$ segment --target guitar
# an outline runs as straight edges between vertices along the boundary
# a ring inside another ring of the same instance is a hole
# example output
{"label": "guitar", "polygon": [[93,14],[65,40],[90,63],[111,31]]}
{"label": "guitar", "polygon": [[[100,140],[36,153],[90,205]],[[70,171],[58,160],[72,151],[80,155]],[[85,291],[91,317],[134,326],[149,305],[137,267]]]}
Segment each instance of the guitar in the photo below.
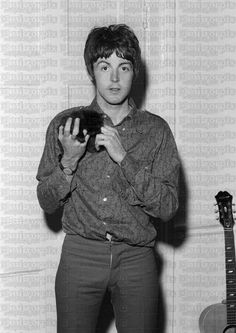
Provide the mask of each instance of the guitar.
{"label": "guitar", "polygon": [[233,230],[234,222],[232,210],[232,196],[228,192],[224,191],[225,192],[220,191],[215,197],[217,202],[219,213],[219,220],[224,229],[225,247],[225,260],[226,282],[226,300],[221,303],[211,305],[204,309],[199,318],[199,327],[201,333],[236,333],[236,274],[235,253],[234,234]]}

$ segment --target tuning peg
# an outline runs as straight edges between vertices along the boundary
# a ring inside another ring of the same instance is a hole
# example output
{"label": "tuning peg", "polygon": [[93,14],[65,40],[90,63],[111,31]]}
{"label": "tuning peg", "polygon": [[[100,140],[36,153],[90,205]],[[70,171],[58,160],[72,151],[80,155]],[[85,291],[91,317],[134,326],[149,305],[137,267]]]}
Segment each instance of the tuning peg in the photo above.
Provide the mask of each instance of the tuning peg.
{"label": "tuning peg", "polygon": [[214,213],[219,213],[219,210],[215,210]]}

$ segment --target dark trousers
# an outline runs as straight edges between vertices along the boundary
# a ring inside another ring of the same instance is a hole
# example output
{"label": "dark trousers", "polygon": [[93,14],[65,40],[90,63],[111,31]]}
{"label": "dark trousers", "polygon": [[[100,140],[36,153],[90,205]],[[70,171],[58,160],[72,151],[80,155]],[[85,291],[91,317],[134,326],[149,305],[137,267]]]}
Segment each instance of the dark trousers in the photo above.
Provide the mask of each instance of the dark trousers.
{"label": "dark trousers", "polygon": [[105,241],[98,241],[86,239],[77,235],[66,235],[63,245],[62,250],[61,258],[56,277],[56,281],[57,329],[57,333],[94,333],[96,329],[97,320],[101,304],[106,291],[109,290],[111,297],[111,302],[114,310],[116,327],[119,333],[157,333],[157,327],[158,279],[157,268],[154,253],[152,248],[145,247],[131,246],[121,242]]}

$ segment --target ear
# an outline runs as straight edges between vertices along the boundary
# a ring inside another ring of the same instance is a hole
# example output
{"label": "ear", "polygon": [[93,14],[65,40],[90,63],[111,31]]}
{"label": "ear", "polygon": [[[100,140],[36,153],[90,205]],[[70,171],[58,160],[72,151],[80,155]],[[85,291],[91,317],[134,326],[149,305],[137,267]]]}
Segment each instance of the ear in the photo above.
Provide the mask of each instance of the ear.
{"label": "ear", "polygon": [[95,81],[93,73],[91,74],[88,70],[87,68],[87,74],[89,78],[89,79],[95,86]]}
{"label": "ear", "polygon": [[92,72],[92,75],[87,67],[86,69],[88,70],[86,71],[89,79],[93,84],[94,82],[94,76]]}
{"label": "ear", "polygon": [[95,87],[96,85],[95,77],[89,74],[89,78],[93,84]]}
{"label": "ear", "polygon": [[88,76],[91,82],[95,81],[94,80],[94,79],[92,75],[88,73]]}

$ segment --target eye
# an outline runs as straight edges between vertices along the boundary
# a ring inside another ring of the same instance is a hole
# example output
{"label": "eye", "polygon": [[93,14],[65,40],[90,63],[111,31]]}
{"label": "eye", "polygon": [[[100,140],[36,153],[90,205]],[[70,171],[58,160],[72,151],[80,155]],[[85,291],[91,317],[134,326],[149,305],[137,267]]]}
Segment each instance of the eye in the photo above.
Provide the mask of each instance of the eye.
{"label": "eye", "polygon": [[130,71],[130,67],[126,65],[125,65],[121,67],[122,71],[127,72],[125,71]]}
{"label": "eye", "polygon": [[103,65],[102,67],[101,65],[101,70],[104,71],[108,71],[109,67],[107,65]]}

